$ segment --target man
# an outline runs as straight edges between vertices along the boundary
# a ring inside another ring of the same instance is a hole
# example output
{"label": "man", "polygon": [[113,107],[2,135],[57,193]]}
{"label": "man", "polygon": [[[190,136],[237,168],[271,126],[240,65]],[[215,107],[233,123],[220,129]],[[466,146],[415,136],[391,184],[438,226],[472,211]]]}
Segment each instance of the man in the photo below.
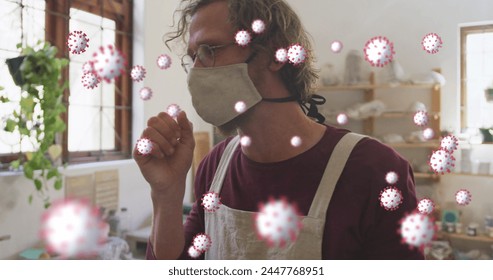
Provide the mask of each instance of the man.
{"label": "man", "polygon": [[[188,84],[194,107],[202,118],[216,127],[225,135],[234,134],[215,146],[198,167],[195,179],[195,191],[196,201],[186,223],[182,226],[182,206],[186,175],[191,165],[194,146],[193,129],[184,112],[179,113],[176,122],[164,112],[150,118],[142,136],[151,140],[155,144],[150,156],[142,156],[135,150],[134,157],[144,177],[150,184],[154,215],[147,255],[149,259],[188,259],[195,257],[210,259],[423,259],[423,255],[400,242],[401,238],[397,231],[402,217],[416,208],[416,200],[413,174],[410,165],[392,149],[369,137],[363,138],[348,131],[319,123],[323,120],[316,112],[310,93],[317,77],[313,69],[310,42],[297,16],[285,2],[277,0],[190,0],[185,2],[178,30],[170,40],[188,35],[188,49],[182,63],[188,73]],[[301,224],[296,236],[273,246],[257,236],[254,219],[261,203],[266,203],[270,199],[281,199],[298,208]],[[394,212],[381,207],[379,197],[381,191],[389,185],[384,179],[388,171],[394,171],[400,176],[395,186],[403,195],[402,203]],[[308,54],[305,61],[298,65],[276,61],[274,54],[277,49],[286,48],[295,43],[302,45]],[[262,19],[267,26],[262,34],[254,34],[251,43],[243,47],[235,43],[235,33],[240,30],[248,30],[255,19]],[[219,194],[222,204],[216,212],[204,211],[200,198],[209,191]],[[211,240],[211,246],[204,253],[193,246],[193,237],[204,232]],[[308,117],[300,105],[311,103]],[[249,143],[238,144],[240,137],[249,136]],[[233,110],[238,102],[242,110]]]}

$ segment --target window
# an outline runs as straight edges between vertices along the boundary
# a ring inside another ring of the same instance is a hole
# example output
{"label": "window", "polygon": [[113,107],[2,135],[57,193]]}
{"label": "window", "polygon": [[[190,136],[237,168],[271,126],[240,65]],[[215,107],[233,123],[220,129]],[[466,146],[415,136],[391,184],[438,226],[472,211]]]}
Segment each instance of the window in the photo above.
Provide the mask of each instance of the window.
{"label": "window", "polygon": [[[64,94],[64,101],[67,106],[67,112],[62,116],[68,128],[58,141],[63,147],[63,162],[74,163],[131,158],[131,82],[128,69],[132,59],[132,0],[52,0],[48,1],[32,0],[0,0],[2,39],[0,43],[0,57],[4,60],[18,55],[15,45],[22,40],[25,44],[32,45],[39,39],[48,41],[58,48],[58,55],[69,58],[70,63],[63,75],[63,80],[69,80],[70,87]],[[82,86],[82,64],[90,59],[100,46],[113,45],[124,53],[127,59],[127,73],[110,83],[102,82],[96,89],[87,89]],[[0,158],[3,164],[15,159],[22,153],[33,149],[28,140],[19,145],[18,135],[0,130]],[[66,43],[67,35],[74,30],[82,30],[89,38],[89,48],[85,53],[78,55],[70,54]],[[4,94],[8,93],[9,99],[14,100],[15,95],[20,96],[21,92],[13,83],[6,65],[2,64],[0,71],[0,85],[5,87]],[[13,102],[0,108],[1,125],[18,104]]]}
{"label": "window", "polygon": [[489,128],[493,128],[493,92],[491,97],[488,97],[487,89],[493,89],[493,24],[484,25],[470,26],[460,28],[461,38],[461,127],[470,129]]}

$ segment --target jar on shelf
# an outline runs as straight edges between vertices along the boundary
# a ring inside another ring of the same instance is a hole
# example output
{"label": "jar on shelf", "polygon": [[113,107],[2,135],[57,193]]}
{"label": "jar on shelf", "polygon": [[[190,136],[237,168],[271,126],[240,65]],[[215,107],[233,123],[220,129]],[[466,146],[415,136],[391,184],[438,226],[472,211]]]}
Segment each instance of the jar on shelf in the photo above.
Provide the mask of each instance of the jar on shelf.
{"label": "jar on shelf", "polygon": [[478,234],[478,229],[479,225],[476,223],[470,223],[468,226],[467,231],[467,235],[472,236],[477,236]]}

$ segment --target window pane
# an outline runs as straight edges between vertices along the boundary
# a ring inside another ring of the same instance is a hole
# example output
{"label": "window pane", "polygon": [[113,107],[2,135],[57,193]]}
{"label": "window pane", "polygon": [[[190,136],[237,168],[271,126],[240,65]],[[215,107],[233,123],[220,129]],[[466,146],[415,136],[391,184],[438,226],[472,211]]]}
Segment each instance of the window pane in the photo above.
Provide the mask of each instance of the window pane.
{"label": "window pane", "polygon": [[488,128],[493,127],[493,102],[487,102],[485,96],[485,88],[493,88],[493,32],[484,32],[486,33],[471,34],[467,35],[466,43],[467,47],[466,59],[467,63],[466,71],[467,109],[467,127],[476,128]]}
{"label": "window pane", "polygon": [[[0,94],[0,96],[6,97],[12,102],[6,103],[0,103],[0,154],[6,154],[33,151],[36,144],[34,140],[29,137],[21,139],[18,130],[11,133],[3,130],[6,124],[6,120],[12,117],[14,110],[18,109],[21,95],[21,91],[19,87],[15,85],[9,72],[7,65],[4,61],[9,58],[13,58],[20,55],[15,45],[21,42],[21,37],[23,37],[23,45],[34,46],[38,40],[44,40],[45,2],[35,0],[23,1],[24,8],[22,9],[20,5],[20,1],[4,0],[0,0],[0,30],[2,38],[0,41],[0,67],[0,86],[6,88]],[[23,21],[21,25],[21,12]]]}
{"label": "window pane", "polygon": [[[85,53],[75,55],[70,53],[70,86],[69,111],[68,150],[72,152],[79,151],[110,150],[115,148],[114,114],[115,96],[115,87],[114,82],[109,83],[102,81],[95,89],[88,89],[84,87],[81,82],[83,74],[82,69],[82,65],[86,62],[92,59],[94,53],[98,51],[100,46],[110,44],[115,45],[115,22],[111,20],[87,12],[72,8],[70,11],[70,31],[83,31],[89,37],[89,46]],[[85,140],[83,141],[79,140],[82,136]]]}

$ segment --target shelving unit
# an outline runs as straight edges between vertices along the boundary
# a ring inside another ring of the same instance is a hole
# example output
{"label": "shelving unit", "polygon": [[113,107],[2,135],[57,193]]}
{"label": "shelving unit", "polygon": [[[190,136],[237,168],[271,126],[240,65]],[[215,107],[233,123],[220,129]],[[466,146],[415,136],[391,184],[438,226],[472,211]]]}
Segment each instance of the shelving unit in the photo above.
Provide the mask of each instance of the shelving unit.
{"label": "shelving unit", "polygon": [[[425,149],[429,152],[434,149],[437,149],[440,145],[439,141],[440,133],[440,116],[441,88],[439,84],[376,84],[374,72],[370,77],[370,84],[323,86],[318,88],[317,93],[323,95],[324,92],[335,93],[352,91],[355,92],[362,92],[364,102],[369,102],[375,100],[381,90],[396,92],[397,91],[404,91],[398,94],[407,94],[408,100],[423,102],[407,92],[411,91],[413,92],[418,91],[422,92],[428,90],[430,95],[427,107],[427,111],[429,118],[428,127],[432,128],[435,134],[433,138],[425,142],[386,143],[400,152],[401,149]],[[383,120],[388,121],[400,120],[409,118],[411,121],[415,112],[389,107],[385,112],[380,115],[375,117],[371,117],[361,120],[362,124],[362,131],[354,131],[376,137],[376,125]],[[440,177],[432,173],[417,172],[415,169],[415,178],[437,181]],[[406,133],[409,131],[387,131],[387,133]],[[440,69],[433,69],[433,71],[440,72]],[[381,99],[384,103],[386,99]],[[333,101],[333,99],[327,99]]]}
{"label": "shelving unit", "polygon": [[480,242],[489,243],[493,244],[493,238],[485,235],[470,236],[465,234],[452,233],[444,232],[439,232],[436,237],[439,239],[448,240],[455,239],[471,241],[475,241]]}

